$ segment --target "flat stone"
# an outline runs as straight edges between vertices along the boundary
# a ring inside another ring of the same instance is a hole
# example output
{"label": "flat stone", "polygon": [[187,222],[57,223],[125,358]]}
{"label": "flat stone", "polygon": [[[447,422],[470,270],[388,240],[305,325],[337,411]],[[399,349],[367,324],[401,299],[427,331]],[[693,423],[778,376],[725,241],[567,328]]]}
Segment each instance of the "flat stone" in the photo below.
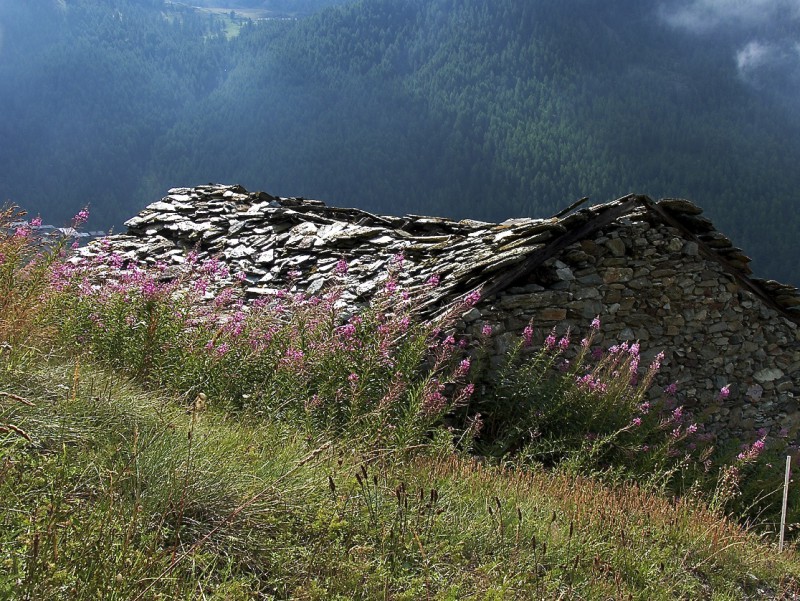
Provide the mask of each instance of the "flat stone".
{"label": "flat stone", "polygon": [[763,384],[767,382],[772,382],[781,378],[784,376],[784,372],[777,368],[765,368],[755,373],[753,377],[760,383]]}

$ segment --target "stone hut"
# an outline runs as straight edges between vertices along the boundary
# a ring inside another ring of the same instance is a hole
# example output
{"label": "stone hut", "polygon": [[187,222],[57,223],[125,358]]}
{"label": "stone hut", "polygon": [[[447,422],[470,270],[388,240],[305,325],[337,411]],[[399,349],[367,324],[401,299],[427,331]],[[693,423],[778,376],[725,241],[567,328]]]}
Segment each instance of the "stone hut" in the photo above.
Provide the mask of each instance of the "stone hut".
{"label": "stone hut", "polygon": [[[247,275],[249,296],[270,294],[289,285],[313,294],[321,289],[342,257],[349,262],[350,302],[364,301],[384,285],[390,260],[402,252],[404,265],[399,284],[410,289],[422,286],[434,275],[440,282],[426,310],[431,318],[470,292],[481,290],[481,302],[462,316],[458,326],[466,335],[476,335],[485,323],[493,325],[495,350],[500,354],[529,322],[542,340],[553,327],[584,332],[595,315],[601,316],[603,344],[640,340],[645,360],[664,350],[661,384],[677,381],[682,402],[713,430],[728,435],[749,435],[760,428],[788,430],[794,439],[800,430],[800,406],[794,396],[800,389],[800,297],[796,288],[752,277],[748,258],[704,217],[700,208],[683,199],[654,200],[634,194],[595,207],[573,206],[549,219],[510,219],[499,224],[418,216],[379,216],[357,209],[334,208],[315,200],[275,197],[263,192],[250,193],[240,186],[209,185],[174,189],[127,222],[128,233],[110,238],[113,248],[135,261],[181,263],[186,253],[197,249],[201,257],[213,256]],[[731,396],[721,401],[718,390],[730,384]]]}

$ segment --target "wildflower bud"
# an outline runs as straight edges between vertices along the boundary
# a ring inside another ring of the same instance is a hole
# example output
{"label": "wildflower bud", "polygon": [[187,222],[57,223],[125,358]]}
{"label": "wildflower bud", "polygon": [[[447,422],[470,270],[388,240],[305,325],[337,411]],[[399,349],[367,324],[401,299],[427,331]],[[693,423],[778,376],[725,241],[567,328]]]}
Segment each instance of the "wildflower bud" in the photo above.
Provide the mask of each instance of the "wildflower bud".
{"label": "wildflower bud", "polygon": [[486,337],[487,337],[491,336],[493,331],[492,326],[488,324],[484,324],[481,330],[481,334]]}
{"label": "wildflower bud", "polygon": [[730,394],[730,385],[725,385],[720,389],[718,397],[718,400],[722,401],[728,398]]}
{"label": "wildflower bud", "polygon": [[591,325],[591,329],[595,331],[599,330],[601,326],[599,315],[592,320]]}

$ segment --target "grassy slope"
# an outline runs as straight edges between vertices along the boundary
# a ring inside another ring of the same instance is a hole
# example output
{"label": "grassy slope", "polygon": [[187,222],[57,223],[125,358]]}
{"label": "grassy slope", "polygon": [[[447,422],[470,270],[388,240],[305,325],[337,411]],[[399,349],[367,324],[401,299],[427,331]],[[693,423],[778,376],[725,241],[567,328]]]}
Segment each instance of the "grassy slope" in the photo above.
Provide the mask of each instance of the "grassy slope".
{"label": "grassy slope", "polygon": [[430,448],[406,452],[354,451],[347,443],[310,439],[288,425],[257,419],[241,419],[208,410],[187,411],[103,370],[66,363],[54,365],[41,359],[21,364],[2,354],[0,391],[16,393],[32,405],[7,395],[0,396],[0,424],[14,424],[20,431],[4,429],[0,442],[0,596],[130,599],[190,598],[403,599],[587,598],[698,599],[780,598],[800,575],[800,563],[793,551],[779,555],[774,547],[690,502],[675,502],[633,487],[610,488],[595,481],[559,474],[490,467],[453,453],[446,442],[433,441]]}

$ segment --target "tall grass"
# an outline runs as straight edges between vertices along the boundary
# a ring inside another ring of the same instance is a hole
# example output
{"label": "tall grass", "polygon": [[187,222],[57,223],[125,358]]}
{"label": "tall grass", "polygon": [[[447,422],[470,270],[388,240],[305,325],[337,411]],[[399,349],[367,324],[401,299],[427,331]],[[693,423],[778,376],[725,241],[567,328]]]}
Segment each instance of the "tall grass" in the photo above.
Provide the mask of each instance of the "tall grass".
{"label": "tall grass", "polygon": [[[743,478],[751,483],[776,447],[763,437],[722,462],[711,456],[711,440],[675,400],[671,388],[654,400],[650,391],[660,358],[641,368],[639,344],[629,343],[600,351],[593,342],[601,323],[595,319],[578,345],[553,333],[540,348],[532,348],[529,326],[491,379],[484,374],[482,341],[460,341],[452,332],[453,319],[480,299],[471,294],[438,324],[418,316],[436,278],[405,291],[396,285],[403,256],[393,258],[382,292],[359,310],[343,303],[347,265],[343,259],[320,294],[308,297],[290,287],[252,304],[243,300],[241,276],[192,253],[182,264],[142,267],[104,248],[92,258],[60,258],[61,247],[41,245],[31,233],[4,228],[0,237],[8,290],[0,317],[5,345],[0,360],[0,596],[27,598],[409,599],[504,598],[782,598],[796,593],[800,566],[792,552],[778,557],[757,537],[726,517],[749,497]],[[773,507],[762,498],[757,512]]]}

